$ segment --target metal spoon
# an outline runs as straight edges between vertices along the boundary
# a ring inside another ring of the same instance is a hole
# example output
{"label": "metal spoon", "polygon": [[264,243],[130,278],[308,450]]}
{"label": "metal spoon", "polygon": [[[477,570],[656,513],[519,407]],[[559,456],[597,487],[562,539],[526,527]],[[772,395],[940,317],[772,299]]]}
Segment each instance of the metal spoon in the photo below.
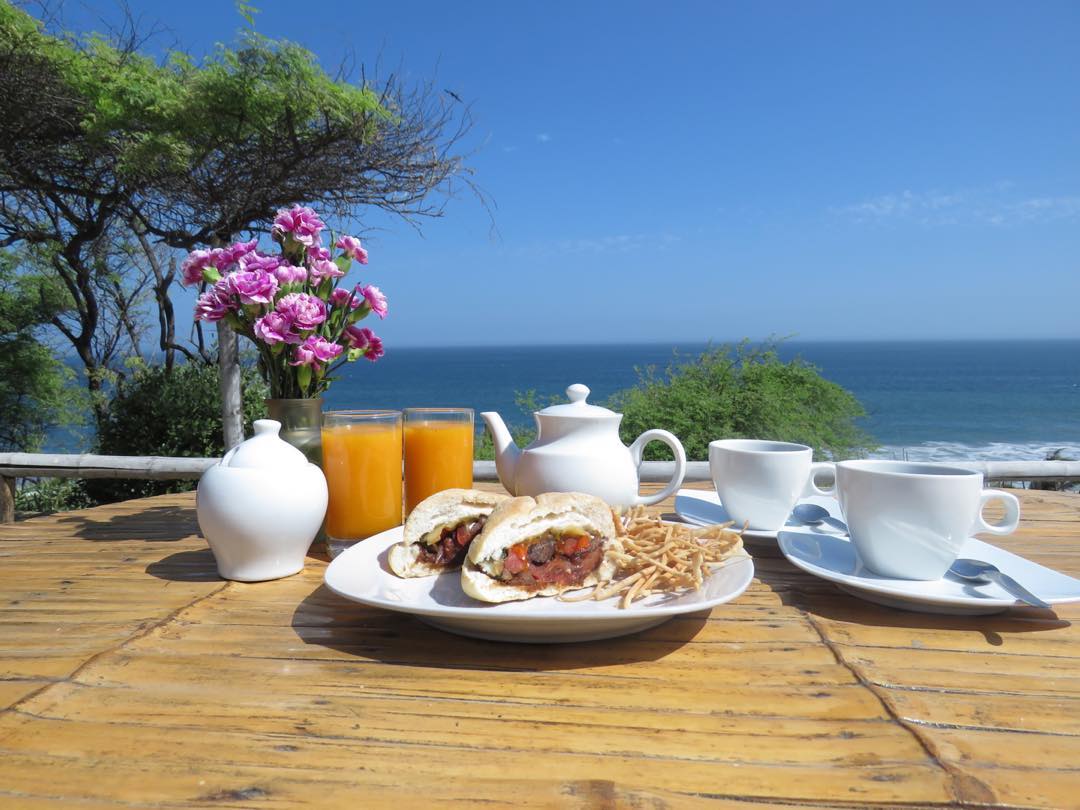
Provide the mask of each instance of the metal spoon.
{"label": "metal spoon", "polygon": [[828,510],[818,505],[809,503],[802,503],[795,506],[792,512],[793,517],[804,525],[819,525],[823,523],[834,527],[846,533],[848,532],[848,527],[844,522],[832,517]]}
{"label": "metal spoon", "polygon": [[1022,602],[1039,608],[1051,608],[1051,605],[1042,600],[1023,587],[1012,578],[1002,572],[995,566],[986,562],[970,559],[957,559],[949,569],[950,573],[962,578],[974,581],[991,581],[995,582]]}

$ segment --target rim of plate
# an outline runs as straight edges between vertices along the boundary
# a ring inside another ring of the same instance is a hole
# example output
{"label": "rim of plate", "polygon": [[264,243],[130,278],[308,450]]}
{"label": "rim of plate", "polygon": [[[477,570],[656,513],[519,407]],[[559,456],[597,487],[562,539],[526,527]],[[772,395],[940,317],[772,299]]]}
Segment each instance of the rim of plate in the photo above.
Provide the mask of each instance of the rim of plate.
{"label": "rim of plate", "polygon": [[[718,597],[705,599],[698,603],[646,605],[611,611],[605,609],[616,604],[615,596],[603,602],[582,601],[562,604],[579,609],[587,605],[594,606],[593,611],[569,613],[564,609],[531,609],[526,612],[509,612],[500,608],[524,604],[535,605],[535,601],[520,600],[503,603],[489,603],[478,602],[476,607],[447,606],[431,607],[417,606],[412,604],[360,597],[337,588],[331,580],[331,573],[335,567],[344,568],[348,563],[338,563],[352,556],[370,555],[375,561],[385,549],[401,539],[402,525],[360,541],[330,562],[324,574],[324,583],[332,592],[348,600],[393,611],[423,615],[465,618],[480,620],[525,622],[558,620],[564,622],[624,621],[640,618],[685,614],[706,610],[736,599],[748,588],[754,577],[755,569],[751,556],[745,553],[739,561],[725,567],[734,571],[745,569],[734,588]],[[397,577],[379,568],[379,576]]]}

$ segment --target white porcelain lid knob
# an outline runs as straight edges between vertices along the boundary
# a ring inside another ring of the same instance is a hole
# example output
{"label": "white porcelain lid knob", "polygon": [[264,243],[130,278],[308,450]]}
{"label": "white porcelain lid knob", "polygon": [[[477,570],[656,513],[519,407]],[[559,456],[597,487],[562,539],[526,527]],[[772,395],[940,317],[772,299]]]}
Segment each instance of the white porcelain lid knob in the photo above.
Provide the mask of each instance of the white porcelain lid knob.
{"label": "white porcelain lid knob", "polygon": [[538,412],[539,417],[551,416],[570,417],[578,419],[606,419],[619,418],[619,415],[606,408],[590,404],[586,402],[591,390],[583,384],[577,383],[569,386],[566,390],[566,395],[570,401],[566,403],[550,406]]}
{"label": "white porcelain lid knob", "polygon": [[277,437],[279,437],[281,425],[279,421],[268,419],[260,419],[253,422],[254,433],[257,437],[267,434]]}
{"label": "white porcelain lid knob", "polygon": [[566,394],[572,403],[579,403],[584,404],[591,390],[585,385],[579,383],[570,385],[566,390]]}

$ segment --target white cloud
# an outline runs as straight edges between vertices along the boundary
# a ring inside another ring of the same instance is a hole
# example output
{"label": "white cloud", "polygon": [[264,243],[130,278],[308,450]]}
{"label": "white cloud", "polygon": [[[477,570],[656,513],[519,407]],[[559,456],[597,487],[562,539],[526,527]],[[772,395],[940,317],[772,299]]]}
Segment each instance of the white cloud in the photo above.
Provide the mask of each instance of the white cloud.
{"label": "white cloud", "polygon": [[880,195],[857,203],[832,208],[830,213],[852,219],[859,223],[881,223],[893,221],[905,221],[927,226],[936,226],[986,224],[996,226],[1043,222],[1066,219],[1080,219],[1080,195],[1025,197],[1015,193],[1013,184],[1004,182],[990,187],[955,190],[947,192],[936,190],[917,192],[908,190]]}
{"label": "white cloud", "polygon": [[511,153],[517,151],[519,147],[515,145],[502,145],[502,151],[507,153]]}
{"label": "white cloud", "polygon": [[536,135],[537,141],[541,143],[547,143],[552,140],[552,136],[547,133],[540,133]]}

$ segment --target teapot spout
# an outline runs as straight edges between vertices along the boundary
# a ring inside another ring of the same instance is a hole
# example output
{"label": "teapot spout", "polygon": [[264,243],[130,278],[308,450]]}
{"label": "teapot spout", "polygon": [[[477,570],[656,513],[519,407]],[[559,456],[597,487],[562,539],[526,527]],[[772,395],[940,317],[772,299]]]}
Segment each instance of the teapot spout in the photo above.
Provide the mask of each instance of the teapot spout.
{"label": "teapot spout", "polygon": [[492,437],[494,445],[496,468],[500,481],[506,490],[512,495],[516,495],[514,483],[517,463],[521,455],[521,451],[514,441],[506,425],[497,412],[482,412],[480,415]]}

